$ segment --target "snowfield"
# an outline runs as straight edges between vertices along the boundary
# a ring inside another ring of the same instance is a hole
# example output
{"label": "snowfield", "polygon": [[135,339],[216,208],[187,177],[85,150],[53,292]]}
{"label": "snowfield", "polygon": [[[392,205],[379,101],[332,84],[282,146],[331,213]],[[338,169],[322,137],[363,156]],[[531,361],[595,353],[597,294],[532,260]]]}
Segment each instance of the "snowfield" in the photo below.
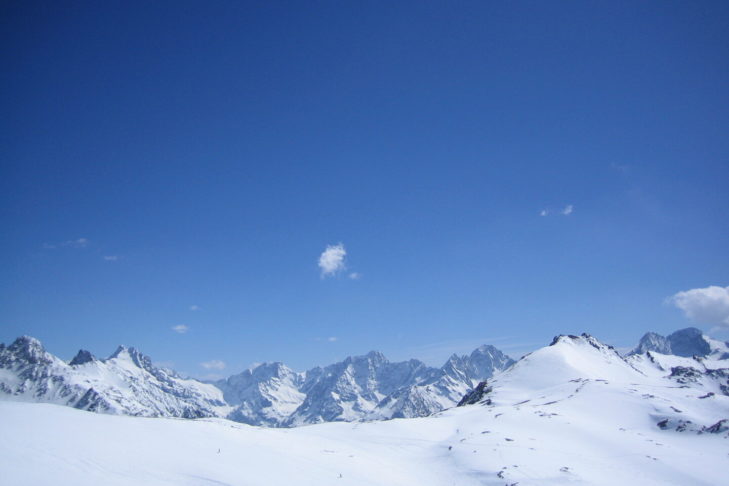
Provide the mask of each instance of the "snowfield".
{"label": "snowfield", "polygon": [[726,361],[669,356],[653,353],[622,358],[611,348],[590,337],[561,337],[550,346],[531,353],[489,382],[484,395],[474,404],[447,410],[430,417],[361,423],[328,423],[289,429],[258,428],[218,418],[184,419],[133,417],[92,413],[52,404],[0,402],[0,425],[4,434],[0,446],[0,465],[4,484],[31,485],[318,485],[582,485],[729,485],[729,421],[729,396],[724,394]]}

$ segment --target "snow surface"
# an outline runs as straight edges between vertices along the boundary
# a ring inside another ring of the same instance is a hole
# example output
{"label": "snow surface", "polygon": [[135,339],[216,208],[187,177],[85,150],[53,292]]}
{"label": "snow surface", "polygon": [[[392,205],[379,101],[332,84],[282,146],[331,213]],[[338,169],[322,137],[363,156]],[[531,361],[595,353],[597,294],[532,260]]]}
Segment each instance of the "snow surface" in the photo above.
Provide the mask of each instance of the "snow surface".
{"label": "snow surface", "polygon": [[[698,359],[654,354],[625,358],[590,337],[561,337],[547,347],[530,354],[489,382],[488,391],[479,403],[444,411],[430,417],[361,423],[335,422],[289,429],[262,428],[214,418],[192,420],[104,415],[48,404],[0,402],[0,469],[5,484],[42,485],[298,485],[538,485],[726,485],[729,460],[729,427],[708,427],[729,417],[729,397],[718,392],[726,380],[717,364]],[[675,374],[676,367],[697,371]],[[692,427],[672,426],[688,420]]]}

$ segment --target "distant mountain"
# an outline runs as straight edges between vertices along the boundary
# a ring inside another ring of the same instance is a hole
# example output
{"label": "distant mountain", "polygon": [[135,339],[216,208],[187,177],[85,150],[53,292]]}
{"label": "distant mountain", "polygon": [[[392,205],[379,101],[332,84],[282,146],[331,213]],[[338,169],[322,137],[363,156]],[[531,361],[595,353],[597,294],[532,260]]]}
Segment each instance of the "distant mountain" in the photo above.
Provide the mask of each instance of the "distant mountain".
{"label": "distant mountain", "polygon": [[8,347],[0,344],[0,398],[57,403],[91,411],[131,415],[182,417],[192,418],[218,416],[253,425],[285,427],[332,421],[356,421],[425,416],[456,405],[464,395],[481,381],[510,366],[514,361],[493,346],[481,346],[469,355],[453,356],[440,368],[430,367],[418,360],[391,362],[381,353],[373,351],[363,356],[351,356],[340,362],[298,373],[281,363],[265,363],[211,384],[183,378],[172,371],[154,367],[150,359],[132,348],[121,347],[107,359],[98,359],[83,349],[68,363],[46,352],[35,338],[21,337]]}
{"label": "distant mountain", "polygon": [[278,426],[288,427],[322,422],[371,420],[425,416],[456,405],[463,395],[481,381],[512,364],[513,360],[492,346],[482,346],[468,355],[461,356],[453,355],[442,368],[433,368],[416,359],[392,363],[381,353],[373,351],[366,355],[349,357],[342,361],[323,367],[317,367],[302,373],[296,373],[280,363],[263,364],[216,383],[224,392],[226,400],[234,409],[227,418],[255,425]]}
{"label": "distant mountain", "polygon": [[140,416],[158,416],[192,418],[220,416],[228,412],[228,408],[223,399],[223,393],[216,387],[180,377],[172,371],[154,367],[148,357],[131,348],[120,346],[108,359],[100,360],[87,351],[82,350],[68,363],[46,352],[41,343],[32,337],[24,336],[17,339],[9,346],[0,345],[0,398],[7,399],[55,403],[91,411]]}
{"label": "distant mountain", "polygon": [[437,369],[431,368],[418,360],[392,363],[379,352],[373,351],[363,356],[348,357],[344,361],[321,368],[316,368],[306,373],[306,380],[302,389],[306,394],[306,399],[284,424],[288,426],[333,421],[351,421],[378,418],[391,418],[373,414],[382,400],[401,389],[426,381],[432,380],[438,373]]}
{"label": "distant mountain", "polygon": [[434,372],[431,379],[400,389],[381,401],[375,413],[382,418],[406,418],[426,416],[441,410],[457,405],[464,395],[470,391],[482,381],[491,377],[495,372],[505,370],[514,363],[512,359],[491,345],[485,345],[476,349],[469,355],[460,356],[453,354],[440,369]]}
{"label": "distant mountain", "polygon": [[650,351],[668,355],[673,355],[687,357],[697,356],[702,357],[710,356],[717,359],[729,359],[729,343],[715,340],[705,335],[697,328],[687,328],[676,331],[666,337],[653,332],[646,333],[640,340],[638,346],[629,354],[641,354]]}
{"label": "distant mountain", "polygon": [[234,408],[226,418],[253,425],[279,426],[301,405],[306,397],[301,391],[305,378],[305,374],[295,372],[283,364],[278,362],[261,364],[244,371],[227,379],[216,381],[215,385],[223,391],[225,401]]}

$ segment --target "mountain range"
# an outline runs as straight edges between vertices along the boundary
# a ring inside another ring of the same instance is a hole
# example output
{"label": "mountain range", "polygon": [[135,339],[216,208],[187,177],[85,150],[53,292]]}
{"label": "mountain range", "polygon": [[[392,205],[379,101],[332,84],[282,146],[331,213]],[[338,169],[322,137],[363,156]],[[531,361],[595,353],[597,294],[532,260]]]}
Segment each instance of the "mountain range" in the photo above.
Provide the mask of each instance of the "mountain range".
{"label": "mountain range", "polygon": [[[48,353],[37,339],[23,335],[8,346],[0,344],[0,398],[10,400],[48,402],[90,411],[137,416],[194,418],[221,417],[248,424],[272,427],[290,427],[325,422],[349,422],[428,416],[462,403],[475,403],[488,388],[482,382],[518,364],[495,347],[488,345],[481,346],[468,355],[452,355],[441,368],[430,367],[417,359],[392,363],[381,353],[373,351],[365,355],[349,357],[340,362],[297,373],[281,362],[259,364],[223,380],[207,383],[183,377],[171,370],[155,367],[150,358],[133,348],[119,347],[109,358],[99,359],[83,349],[68,363]],[[647,360],[663,368],[668,376],[689,383],[715,383],[716,393],[729,395],[729,383],[721,367],[706,368],[702,363],[729,360],[729,344],[704,336],[697,328],[687,328],[665,337],[647,332],[625,359],[628,364]],[[587,341],[596,346],[597,340],[591,338]],[[687,361],[674,361],[679,357]]]}
{"label": "mountain range", "polygon": [[0,345],[0,398],[4,399],[55,403],[85,410],[116,414],[156,417],[160,416],[189,418],[222,417],[252,425],[287,427],[331,421],[357,421],[425,416],[457,404],[461,397],[481,381],[510,366],[514,361],[493,346],[481,346],[468,355],[452,355],[442,368],[430,367],[418,360],[391,362],[381,353],[374,351],[362,356],[349,357],[340,362],[302,372],[295,372],[282,363],[264,363],[214,383],[205,383],[180,376],[172,370],[155,367],[150,358],[133,348],[119,347],[108,359],[98,359],[86,350],[80,350],[74,358],[67,362],[47,352],[37,339],[23,335],[8,346]]}
{"label": "mountain range", "polygon": [[[3,477],[8,484],[187,484],[268,485],[273,484],[427,486],[518,485],[522,486],[639,484],[649,486],[726,485],[727,441],[729,437],[729,360],[723,357],[729,346],[691,331],[680,332],[668,343],[686,342],[703,353],[684,357],[648,349],[623,355],[590,335],[562,335],[478,384],[456,405],[424,417],[401,420],[368,420],[404,398],[440,388],[426,384],[469,379],[464,362],[481,363],[470,355],[434,371],[415,362],[391,363],[377,352],[297,375],[279,364],[262,365],[230,378],[228,390],[218,392],[232,402],[246,403],[218,412],[231,414],[237,411],[258,419],[293,425],[332,418],[332,423],[288,429],[253,427],[214,417],[195,420],[147,419],[103,413],[86,413],[68,406],[0,401],[0,421],[4,435],[0,447]],[[84,353],[74,364],[57,363],[43,353],[37,341],[25,338],[2,350],[2,380],[11,391],[25,387],[26,396],[7,394],[11,398],[45,400],[52,389],[60,393],[91,372],[75,371],[73,382],[69,369],[90,367],[106,385],[125,390],[130,376],[150,385],[167,381],[148,377],[145,359],[125,348],[115,357],[99,361]],[[256,383],[277,384],[275,403],[256,391]],[[176,392],[175,404],[187,397]],[[188,403],[205,400],[199,395]],[[52,379],[62,373],[65,380]]]}

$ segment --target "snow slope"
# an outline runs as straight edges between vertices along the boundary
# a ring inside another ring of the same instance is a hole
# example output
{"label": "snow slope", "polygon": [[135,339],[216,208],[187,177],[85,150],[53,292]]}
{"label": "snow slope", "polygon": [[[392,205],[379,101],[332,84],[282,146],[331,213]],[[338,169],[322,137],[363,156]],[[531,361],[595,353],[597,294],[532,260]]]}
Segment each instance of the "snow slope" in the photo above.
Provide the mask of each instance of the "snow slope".
{"label": "snow slope", "polygon": [[726,377],[720,377],[716,361],[652,354],[625,359],[590,336],[558,336],[552,345],[535,351],[489,381],[476,404],[445,410],[430,417],[361,423],[328,423],[289,429],[259,428],[215,418],[188,420],[132,417],[92,414],[54,405],[0,402],[0,468],[7,484],[139,485],[425,485],[625,485],[726,485],[726,467],[729,463],[729,427],[720,421],[729,417],[729,397],[719,392]]}

